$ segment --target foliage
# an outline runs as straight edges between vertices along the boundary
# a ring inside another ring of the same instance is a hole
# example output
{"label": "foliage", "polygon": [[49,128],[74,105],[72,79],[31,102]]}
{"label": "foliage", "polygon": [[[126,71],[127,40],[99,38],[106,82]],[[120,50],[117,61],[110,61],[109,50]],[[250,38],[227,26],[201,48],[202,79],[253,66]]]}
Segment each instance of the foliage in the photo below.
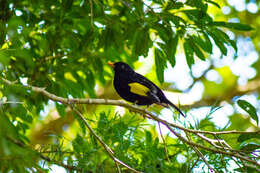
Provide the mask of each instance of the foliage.
{"label": "foliage", "polygon": [[[217,48],[223,56],[228,56],[231,46],[237,55],[239,51],[236,40],[240,34],[246,34],[253,29],[252,25],[227,21],[225,17],[218,19],[217,11],[224,5],[210,0],[165,1],[161,0],[144,1],[122,0],[118,1],[108,0],[103,1],[95,0],[61,0],[57,1],[1,0],[0,15],[0,62],[1,78],[0,89],[0,172],[50,172],[54,164],[64,167],[67,171],[90,172],[116,172],[115,164],[98,140],[87,128],[83,120],[66,104],[58,102],[45,95],[40,90],[36,91],[30,86],[37,86],[54,95],[65,98],[92,98],[119,99],[112,87],[111,82],[113,75],[111,70],[106,66],[107,61],[124,61],[134,67],[139,66],[138,61],[143,57],[154,63],[155,70],[149,74],[156,83],[165,84],[165,90],[172,91],[171,84],[167,85],[164,74],[167,68],[172,68],[176,66],[176,57],[183,52],[194,83],[188,87],[190,89],[199,81],[206,87],[200,102],[188,106],[187,113],[191,107],[218,105],[227,102],[232,105],[235,97],[247,94],[258,95],[260,86],[253,83],[256,89],[246,88],[246,91],[237,89],[239,76],[234,75],[229,66],[219,67],[212,65],[198,78],[193,75],[192,68],[199,62],[216,61],[211,56]],[[199,156],[196,149],[175,136],[170,132],[162,138],[155,125],[138,113],[112,106],[86,104],[76,105],[98,136],[114,151],[114,156],[136,170],[146,172],[170,172],[174,170],[178,172],[190,172],[197,169],[207,172],[211,167],[217,172],[240,171],[256,171],[260,169],[239,159],[198,148],[200,153],[207,159],[208,163]],[[258,108],[244,99],[240,99],[237,104],[250,115],[245,116],[235,111],[230,117],[230,124],[221,129],[211,121],[215,110],[213,106],[209,114],[203,118],[185,122],[181,121],[186,129],[218,132],[229,130],[247,131],[248,129],[259,130],[258,123]],[[227,135],[222,134],[213,136],[214,140],[225,140],[233,149],[245,151],[241,155],[259,162],[259,133],[245,134],[235,134],[231,133]],[[209,142],[193,133],[184,138],[210,148],[214,148]],[[203,77],[211,70],[217,72],[222,80],[221,84]],[[153,107],[148,110],[162,115],[162,107]],[[231,39],[227,32],[232,32],[236,35],[235,39]],[[259,61],[256,61],[254,66],[258,73]],[[233,161],[236,165],[232,170],[228,169]],[[128,172],[126,167],[121,166],[122,171]],[[254,79],[259,82],[259,72]],[[184,136],[179,128],[175,131]],[[171,113],[172,118],[177,116]],[[2,79],[7,79],[10,83]]]}

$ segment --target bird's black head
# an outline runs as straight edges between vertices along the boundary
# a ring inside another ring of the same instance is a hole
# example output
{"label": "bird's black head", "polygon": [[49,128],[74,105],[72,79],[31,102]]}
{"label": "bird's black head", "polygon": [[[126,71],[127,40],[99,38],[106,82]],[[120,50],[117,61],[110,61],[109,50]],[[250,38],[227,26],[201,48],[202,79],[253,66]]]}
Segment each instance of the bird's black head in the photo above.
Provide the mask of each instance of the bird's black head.
{"label": "bird's black head", "polygon": [[115,72],[121,72],[128,71],[129,72],[134,70],[127,64],[123,62],[115,62],[117,63],[108,62],[108,66],[109,65],[113,68]]}

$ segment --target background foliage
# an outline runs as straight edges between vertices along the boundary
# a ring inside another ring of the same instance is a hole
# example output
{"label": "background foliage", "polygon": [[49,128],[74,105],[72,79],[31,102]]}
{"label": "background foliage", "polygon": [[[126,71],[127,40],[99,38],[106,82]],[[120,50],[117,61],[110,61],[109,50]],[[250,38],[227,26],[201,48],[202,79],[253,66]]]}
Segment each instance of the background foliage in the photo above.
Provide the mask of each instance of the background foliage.
{"label": "background foliage", "polygon": [[[94,136],[87,129],[84,124],[67,105],[52,101],[46,97],[21,85],[28,85],[41,87],[53,94],[66,98],[96,98],[119,99],[112,86],[113,72],[107,65],[107,61],[123,61],[145,73],[152,80],[170,93],[185,93],[180,98],[188,96],[197,84],[202,86],[200,99],[180,102],[188,116],[187,120],[177,120],[175,113],[169,115],[186,128],[213,131],[233,130],[248,131],[259,131],[258,121],[260,81],[259,40],[259,1],[246,1],[242,3],[243,10],[232,1],[191,0],[181,1],[169,1],[159,0],[147,1],[135,0],[106,1],[92,0],[43,0],[1,0],[0,19],[0,63],[1,77],[17,83],[11,85],[1,82],[0,127],[0,172],[50,172],[55,170],[53,165],[59,165],[68,171],[97,172],[116,172],[115,165]],[[76,107],[81,111],[97,134],[113,149],[117,158],[139,171],[150,172],[175,172],[209,171],[205,163],[190,146],[186,145],[173,135],[165,131],[163,141],[155,123],[146,119],[139,115],[115,106],[93,105],[85,105]],[[247,166],[240,160],[202,150],[210,165],[219,172],[258,170]],[[248,156],[255,154],[255,160],[259,159],[259,134],[247,135],[229,134],[218,137],[225,140],[235,149],[248,151]],[[185,74],[189,82],[179,85],[186,79],[176,79],[177,83],[167,80],[167,70],[178,68],[177,57],[187,64],[180,66],[183,70],[175,76]],[[228,124],[221,127],[212,120],[217,116],[228,116]],[[159,107],[153,107],[149,109],[162,115],[166,111]],[[233,67],[237,64],[246,64],[247,68],[236,71]],[[194,141],[207,146],[211,146],[201,139],[191,136]],[[165,141],[167,145],[168,157],[165,151]],[[202,114],[206,107],[209,111]],[[254,5],[257,11],[251,10]]]}

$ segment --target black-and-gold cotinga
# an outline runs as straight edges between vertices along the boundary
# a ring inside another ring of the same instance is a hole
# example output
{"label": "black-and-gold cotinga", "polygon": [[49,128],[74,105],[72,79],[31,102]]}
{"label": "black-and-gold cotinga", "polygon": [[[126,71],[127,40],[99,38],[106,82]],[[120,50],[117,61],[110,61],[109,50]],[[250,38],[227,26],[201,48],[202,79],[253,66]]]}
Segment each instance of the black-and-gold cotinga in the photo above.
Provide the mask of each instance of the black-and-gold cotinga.
{"label": "black-and-gold cotinga", "polygon": [[108,63],[114,70],[115,71],[113,84],[115,89],[120,96],[127,101],[134,103],[138,105],[150,105],[154,103],[157,104],[161,105],[165,107],[169,107],[170,106],[176,109],[181,115],[185,117],[184,113],[175,105],[168,100],[164,94],[161,89],[148,79],[141,75],[135,72],[128,64],[121,62],[111,63],[113,62],[108,62]]}

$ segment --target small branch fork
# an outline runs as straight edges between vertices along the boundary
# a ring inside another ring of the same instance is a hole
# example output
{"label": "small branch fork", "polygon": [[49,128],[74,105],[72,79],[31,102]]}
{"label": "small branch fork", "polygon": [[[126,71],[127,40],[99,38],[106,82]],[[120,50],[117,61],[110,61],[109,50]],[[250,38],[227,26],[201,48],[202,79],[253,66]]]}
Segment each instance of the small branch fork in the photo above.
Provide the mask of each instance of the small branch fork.
{"label": "small branch fork", "polygon": [[129,166],[114,156],[114,153],[111,148],[109,148],[105,142],[101,139],[102,138],[98,136],[92,128],[84,117],[81,113],[81,112],[76,109],[76,108],[71,105],[69,105],[72,110],[78,115],[87,127],[89,130],[100,143],[104,148],[109,155],[114,161],[118,172],[120,173],[121,172],[118,164],[122,165],[132,171],[137,173],[141,173],[140,172]]}
{"label": "small branch fork", "polygon": [[[206,164],[211,172],[217,172],[209,164],[205,158],[200,151],[199,148],[210,152],[221,154],[239,159],[243,162],[245,161],[249,163],[254,165],[254,168],[260,167],[260,163],[256,161],[249,157],[240,154],[242,151],[232,149],[223,139],[218,139],[216,135],[237,134],[260,134],[260,131],[251,132],[241,131],[231,130],[233,131],[221,131],[215,132],[209,131],[205,131],[190,129],[181,126],[174,123],[167,122],[167,121],[160,118],[156,115],[146,110],[135,105],[131,105],[126,103],[122,101],[115,100],[99,99],[70,99],[57,96],[47,91],[43,88],[27,85],[26,86],[22,85],[24,87],[30,89],[35,92],[43,94],[46,97],[54,101],[61,102],[61,103],[69,105],[74,112],[81,118],[89,130],[91,132],[104,148],[110,157],[112,158],[116,165],[117,171],[120,172],[119,164],[134,172],[140,172],[132,168],[115,157],[114,153],[111,148],[108,147],[102,140],[94,131],[88,123],[84,117],[73,105],[76,104],[84,104],[107,105],[111,105],[120,106],[128,109],[131,111],[142,114],[145,118],[156,120],[159,124],[163,124],[166,127],[176,136],[184,143],[190,146]],[[215,148],[205,146],[194,142],[190,138],[188,133],[191,133],[197,136],[208,143]],[[6,79],[0,77],[0,82],[1,80],[4,84],[11,85],[21,85]],[[183,130],[186,134],[186,138],[182,136],[173,129],[173,128]],[[205,134],[211,135],[216,139],[212,139],[205,136]]]}

